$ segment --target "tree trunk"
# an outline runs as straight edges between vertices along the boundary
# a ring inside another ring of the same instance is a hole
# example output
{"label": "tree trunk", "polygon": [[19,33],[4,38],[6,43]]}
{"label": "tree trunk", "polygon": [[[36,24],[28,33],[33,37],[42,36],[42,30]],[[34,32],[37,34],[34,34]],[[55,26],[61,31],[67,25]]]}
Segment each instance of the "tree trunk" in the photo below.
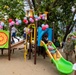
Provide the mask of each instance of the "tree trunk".
{"label": "tree trunk", "polygon": [[70,32],[69,27],[70,29],[70,25],[69,24],[66,28],[66,32],[64,36],[63,41],[65,42],[67,36]]}
{"label": "tree trunk", "polygon": [[73,24],[73,20],[76,12],[76,10],[75,8],[75,12],[74,12],[71,20],[69,24],[66,28],[66,32],[64,37],[63,40],[65,42],[67,36],[72,30],[75,24],[76,20],[75,20]]}
{"label": "tree trunk", "polygon": [[28,0],[28,3],[30,7],[30,9],[32,9],[32,5],[30,0]]}

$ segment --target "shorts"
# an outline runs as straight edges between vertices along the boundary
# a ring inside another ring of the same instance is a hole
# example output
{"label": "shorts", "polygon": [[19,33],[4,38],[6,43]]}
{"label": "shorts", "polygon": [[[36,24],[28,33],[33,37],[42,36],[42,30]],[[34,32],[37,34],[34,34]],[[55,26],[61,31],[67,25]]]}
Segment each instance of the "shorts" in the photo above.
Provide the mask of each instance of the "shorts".
{"label": "shorts", "polygon": [[50,51],[53,55],[56,51],[57,50],[50,50]]}
{"label": "shorts", "polygon": [[16,33],[14,33],[16,32],[12,33],[12,37],[16,37]]}
{"label": "shorts", "polygon": [[26,39],[26,33],[24,33],[23,36],[24,39]]}

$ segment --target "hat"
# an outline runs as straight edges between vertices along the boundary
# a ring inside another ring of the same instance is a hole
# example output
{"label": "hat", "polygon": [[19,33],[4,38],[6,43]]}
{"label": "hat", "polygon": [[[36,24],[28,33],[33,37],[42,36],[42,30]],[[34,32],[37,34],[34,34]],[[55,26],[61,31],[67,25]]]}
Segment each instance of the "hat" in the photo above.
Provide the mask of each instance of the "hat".
{"label": "hat", "polygon": [[68,37],[67,40],[71,39],[71,37]]}
{"label": "hat", "polygon": [[71,37],[66,38],[69,39],[71,39]]}
{"label": "hat", "polygon": [[48,43],[53,43],[50,41],[48,41]]}

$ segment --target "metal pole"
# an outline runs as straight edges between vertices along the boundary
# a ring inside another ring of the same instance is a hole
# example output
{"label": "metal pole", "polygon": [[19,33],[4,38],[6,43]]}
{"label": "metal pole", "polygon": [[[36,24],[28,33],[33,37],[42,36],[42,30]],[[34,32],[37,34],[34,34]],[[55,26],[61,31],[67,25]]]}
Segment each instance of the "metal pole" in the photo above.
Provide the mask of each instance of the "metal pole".
{"label": "metal pole", "polygon": [[53,22],[53,43],[54,41],[54,23],[56,22]]}

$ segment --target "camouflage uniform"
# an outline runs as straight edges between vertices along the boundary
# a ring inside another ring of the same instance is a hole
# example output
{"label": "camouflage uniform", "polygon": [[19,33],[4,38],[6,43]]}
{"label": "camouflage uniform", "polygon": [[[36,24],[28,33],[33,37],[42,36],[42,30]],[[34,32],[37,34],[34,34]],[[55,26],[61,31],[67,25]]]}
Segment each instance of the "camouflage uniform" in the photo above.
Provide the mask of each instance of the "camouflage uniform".
{"label": "camouflage uniform", "polygon": [[[64,50],[63,50],[66,56],[66,59],[72,62],[72,57],[74,50],[75,46],[72,40],[70,38],[70,41],[67,40],[65,43],[64,48]],[[71,59],[68,59],[69,58]]]}

